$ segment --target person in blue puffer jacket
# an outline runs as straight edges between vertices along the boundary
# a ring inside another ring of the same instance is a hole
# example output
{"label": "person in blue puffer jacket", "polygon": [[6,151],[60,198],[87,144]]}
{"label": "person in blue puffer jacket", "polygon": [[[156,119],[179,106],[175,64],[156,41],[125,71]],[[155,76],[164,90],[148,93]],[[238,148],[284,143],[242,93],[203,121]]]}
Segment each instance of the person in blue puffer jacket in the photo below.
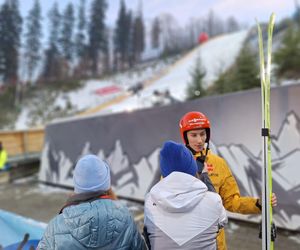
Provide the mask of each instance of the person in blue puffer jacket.
{"label": "person in blue puffer jacket", "polygon": [[49,223],[37,249],[66,250],[100,249],[103,250],[132,250],[147,249],[145,242],[138,230],[128,209],[118,201],[114,199],[113,193],[111,190],[110,169],[107,163],[103,161],[94,155],[86,155],[79,160],[76,165],[73,173],[74,189],[74,194],[69,199],[58,215],[53,218]]}

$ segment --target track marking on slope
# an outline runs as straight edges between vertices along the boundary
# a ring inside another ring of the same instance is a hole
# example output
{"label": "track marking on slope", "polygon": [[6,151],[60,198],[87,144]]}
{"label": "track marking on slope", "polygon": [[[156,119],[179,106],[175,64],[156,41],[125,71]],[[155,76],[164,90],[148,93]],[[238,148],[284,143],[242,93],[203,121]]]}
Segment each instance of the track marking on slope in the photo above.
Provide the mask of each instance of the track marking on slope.
{"label": "track marking on slope", "polygon": [[121,102],[125,100],[132,95],[128,94],[130,93],[125,93],[121,95],[114,98],[113,99],[103,103],[97,106],[86,110],[78,114],[80,116],[88,115],[96,113],[108,107]]}

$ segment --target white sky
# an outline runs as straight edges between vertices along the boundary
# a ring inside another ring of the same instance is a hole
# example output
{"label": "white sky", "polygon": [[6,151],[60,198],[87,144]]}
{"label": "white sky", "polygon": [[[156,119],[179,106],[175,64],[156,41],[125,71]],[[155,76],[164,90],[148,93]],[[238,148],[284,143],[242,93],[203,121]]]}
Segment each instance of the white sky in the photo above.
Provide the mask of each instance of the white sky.
{"label": "white sky", "polygon": [[[251,24],[249,25],[255,24],[255,17],[262,21],[267,21],[271,12],[275,12],[278,19],[282,19],[284,17],[291,16],[295,8],[295,0],[226,0],[147,0],[149,1],[143,0],[143,12],[146,19],[150,19],[162,13],[169,13],[176,17],[179,23],[184,24],[188,22],[193,17],[204,17],[212,8],[220,17],[225,19],[229,16],[233,16],[241,22]],[[120,0],[106,0],[109,6],[107,14],[107,22],[110,24],[114,24],[118,13]],[[19,0],[21,11],[23,16],[27,15],[28,11],[33,6],[33,0]],[[55,1],[53,0],[40,0],[44,17]],[[140,0],[125,0],[126,6],[135,11],[137,10]],[[64,8],[67,3],[72,2],[78,7],[80,0],[56,0],[58,2],[61,10]],[[86,5],[88,9],[92,0],[86,0]],[[6,0],[0,0],[1,5]]]}
{"label": "white sky", "polygon": [[[276,16],[276,20],[281,20],[282,18],[289,17],[294,13],[295,7],[295,1],[300,2],[300,0],[223,0],[140,0],[125,0],[126,6],[134,12],[138,10],[140,2],[142,2],[143,15],[146,21],[151,21],[155,17],[164,13],[168,13],[174,16],[182,28],[193,18],[205,18],[212,9],[218,17],[224,20],[229,17],[232,16],[238,20],[241,24],[250,26],[255,25],[255,17],[260,21],[267,21],[271,13],[275,12]],[[70,2],[74,3],[77,18],[78,7],[80,3],[80,0],[39,0],[42,6],[43,26],[43,32],[42,39],[43,43],[47,43],[48,33],[48,12],[56,1],[59,5],[60,12],[63,12],[66,5]],[[110,27],[114,26],[116,21],[119,10],[119,6],[120,0],[106,0],[108,4],[108,9],[106,15],[106,22]],[[21,14],[24,18],[28,15],[28,11],[33,7],[34,0],[19,0]],[[92,0],[85,0],[86,9],[88,14]],[[1,5],[6,0],[0,0]],[[23,31],[25,30],[25,26],[23,24]]]}

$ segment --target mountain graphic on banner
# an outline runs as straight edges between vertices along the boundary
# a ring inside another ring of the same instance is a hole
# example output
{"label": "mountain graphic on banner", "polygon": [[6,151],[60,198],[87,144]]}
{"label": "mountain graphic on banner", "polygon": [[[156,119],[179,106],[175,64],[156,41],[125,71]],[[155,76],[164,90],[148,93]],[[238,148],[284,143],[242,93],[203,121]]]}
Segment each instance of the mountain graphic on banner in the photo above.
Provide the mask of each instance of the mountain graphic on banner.
{"label": "mountain graphic on banner", "polygon": [[[272,149],[273,177],[276,183],[277,181],[287,192],[300,184],[300,178],[297,176],[298,162],[300,162],[300,122],[298,117],[292,112],[291,112],[284,121],[280,129],[277,137],[273,135],[272,138]],[[261,153],[257,156],[253,155],[243,144],[237,144],[239,145],[219,146],[215,147],[216,153],[226,160],[243,190],[243,195],[249,195],[258,196],[260,192],[260,178],[261,174],[259,170],[261,169],[262,165]],[[253,183],[253,178],[249,178],[249,176],[258,178],[258,186],[257,182]]]}
{"label": "mountain graphic on banner", "polygon": [[159,149],[154,150],[148,157],[142,157],[137,164],[131,165],[126,154],[124,153],[120,140],[116,141],[114,150],[110,153],[108,157],[101,157],[104,159],[112,166],[111,170],[112,174],[112,185],[114,189],[119,196],[129,197],[141,200],[144,200],[144,196],[151,186],[151,184],[159,180],[159,176],[157,179],[158,165],[158,159]]}
{"label": "mountain graphic on banner", "polygon": [[[300,161],[300,119],[291,111],[283,122],[277,136],[272,135],[272,164],[273,190],[276,194],[281,204],[290,204],[279,210],[278,212],[275,208],[275,217],[283,224],[290,224],[290,228],[295,218],[300,219],[299,211],[300,207],[300,182],[298,164]],[[241,195],[259,197],[261,192],[261,178],[262,162],[261,153],[257,156],[253,155],[247,148],[245,145],[240,144],[238,145],[229,145],[215,146],[215,152],[226,160],[232,171],[238,183],[241,193]],[[300,228],[295,225],[294,229]],[[287,214],[292,215],[290,218]]]}
{"label": "mountain graphic on banner", "polygon": [[293,111],[286,118],[283,123],[279,131],[278,136],[279,137],[273,137],[272,142],[272,146],[273,146],[272,150],[273,154],[272,159],[281,158],[289,154],[297,148],[300,148],[300,120]]}
{"label": "mountain graphic on banner", "polygon": [[[144,200],[144,196],[149,190],[160,179],[159,162],[158,163],[160,147],[155,148],[149,155],[145,155],[139,156],[137,163],[131,163],[125,149],[122,145],[122,141],[116,140],[113,148],[107,156],[102,149],[91,151],[90,142],[85,142],[77,159],[71,159],[67,157],[63,151],[56,152],[47,141],[42,156],[42,166],[39,177],[40,180],[54,184],[63,185],[72,187],[72,183],[73,169],[76,162],[81,156],[90,153],[94,153],[109,163],[111,167],[112,186],[117,195],[121,197],[133,198],[139,200]],[[293,220],[300,221],[299,209],[300,205],[300,182],[298,166],[300,161],[300,124],[299,119],[294,112],[290,112],[286,117],[281,126],[277,135],[272,135],[273,189],[279,199],[279,204],[289,204],[282,207],[277,213],[275,208],[275,218],[282,225],[287,225],[291,229],[299,229],[299,225],[294,225]],[[261,153],[254,155],[244,144],[216,145],[212,143],[211,147],[212,151],[224,158],[230,167],[238,183],[240,189],[241,195],[259,197],[261,192],[261,172],[262,166]]]}
{"label": "mountain graphic on banner", "polygon": [[[159,148],[153,151],[152,154],[147,157],[142,157],[137,164],[131,165],[126,154],[123,149],[119,140],[117,140],[114,148],[108,156],[105,156],[103,150],[100,149],[96,155],[108,162],[111,168],[112,187],[119,196],[130,197],[136,199],[143,200],[146,192],[149,190],[153,183],[159,180],[158,171],[158,160]],[[57,152],[53,150],[49,150],[49,143],[46,143],[42,153],[42,168],[39,174],[39,179],[45,182],[60,185],[72,187],[73,183],[72,179],[73,175],[73,171],[75,164],[67,157],[63,151]],[[90,142],[85,142],[81,155],[92,153],[90,149]]]}

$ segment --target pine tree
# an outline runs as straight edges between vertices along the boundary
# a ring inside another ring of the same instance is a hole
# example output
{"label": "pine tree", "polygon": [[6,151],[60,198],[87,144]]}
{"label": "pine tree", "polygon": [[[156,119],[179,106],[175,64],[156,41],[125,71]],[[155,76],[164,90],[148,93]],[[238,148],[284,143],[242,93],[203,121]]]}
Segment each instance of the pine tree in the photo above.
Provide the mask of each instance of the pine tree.
{"label": "pine tree", "polygon": [[189,85],[187,89],[187,97],[189,100],[194,99],[205,96],[206,95],[206,91],[203,86],[203,80],[206,74],[206,72],[204,68],[202,66],[200,58],[198,58],[196,62],[196,64],[192,72],[191,73],[192,81]]}
{"label": "pine tree", "polygon": [[300,8],[299,4],[297,0],[295,0],[295,10],[293,16],[293,18],[298,25],[299,27],[300,25]]}
{"label": "pine tree", "polygon": [[51,81],[59,79],[63,76],[62,75],[61,69],[62,71],[61,54],[59,48],[59,33],[61,25],[61,15],[60,15],[57,3],[55,2],[48,14],[50,25],[49,30],[50,28],[50,33],[48,43],[48,47],[45,52],[45,59],[43,72],[43,76],[45,80]]}
{"label": "pine tree", "polygon": [[226,71],[221,73],[218,78],[214,83],[208,90],[208,94],[210,95],[217,94],[222,94],[234,91],[232,87],[232,85],[234,81],[233,79],[234,75],[234,66]]}
{"label": "pine tree", "polygon": [[73,37],[74,31],[74,27],[75,21],[73,4],[69,3],[66,7],[62,16],[62,23],[61,36],[60,41],[62,54],[65,59],[69,62],[72,62],[72,60],[74,56],[74,41]]}
{"label": "pine tree", "polygon": [[20,37],[22,29],[22,19],[20,15],[18,6],[19,6],[18,0],[7,0],[2,6],[0,12],[0,72],[2,75],[3,82],[16,84],[18,79],[18,65],[20,42]]}
{"label": "pine tree", "polygon": [[140,13],[135,19],[134,21],[133,28],[132,40],[134,53],[134,60],[135,62],[139,62],[141,59],[141,54],[144,50],[145,44],[145,31],[142,14]]}
{"label": "pine tree", "polygon": [[298,27],[296,27],[290,26],[286,32],[282,41],[281,47],[274,53],[274,61],[277,65],[276,70],[276,74],[279,78],[281,77],[296,78],[300,76],[300,40],[300,31]]}
{"label": "pine tree", "polygon": [[238,31],[240,28],[240,26],[238,22],[235,18],[231,16],[231,17],[228,18],[226,24],[227,32],[229,33]]}
{"label": "pine tree", "polygon": [[74,57],[75,50],[74,39],[74,29],[75,21],[73,4],[69,3],[66,7],[61,18],[61,32],[60,36],[59,41],[60,50],[62,55],[62,66],[63,64],[62,73],[62,77],[67,78],[72,74],[71,70],[72,68],[72,64]]}
{"label": "pine tree", "polygon": [[245,46],[241,51],[236,61],[236,67],[235,72],[232,83],[234,84],[232,87],[233,91],[240,90],[244,90],[253,88],[260,87],[259,70],[256,56],[248,46]]}
{"label": "pine tree", "polygon": [[121,70],[122,69],[124,68],[124,64],[128,61],[130,36],[130,25],[127,12],[126,10],[126,6],[124,0],[122,0],[120,5],[120,9],[117,21],[116,22],[116,26],[114,34],[114,52],[116,68],[120,68],[116,65],[120,65]]}
{"label": "pine tree", "polygon": [[83,0],[81,0],[79,9],[78,14],[78,22],[76,38],[76,53],[79,58],[83,58],[85,56],[86,50],[86,26],[85,7],[85,1]]}
{"label": "pine tree", "polygon": [[78,18],[76,36],[75,43],[76,59],[76,66],[74,72],[74,76],[80,78],[84,77],[87,75],[88,71],[88,55],[87,34],[87,23],[85,13],[85,1],[81,0],[78,12]]}
{"label": "pine tree", "polygon": [[5,26],[6,22],[5,18],[5,14],[7,7],[7,5],[3,4],[3,6],[1,6],[0,13],[0,76],[1,82],[4,78],[4,75],[6,66],[6,62],[5,57],[6,56],[5,52],[5,45],[6,41],[5,32]]}
{"label": "pine tree", "polygon": [[93,0],[91,7],[90,17],[89,30],[89,57],[91,61],[91,71],[93,76],[98,76],[98,66],[99,60],[101,53],[104,54],[108,51],[106,50],[107,46],[107,33],[105,23],[105,14],[107,7],[106,0]]}
{"label": "pine tree", "polygon": [[36,70],[41,58],[41,41],[42,35],[41,18],[42,20],[41,13],[41,9],[40,5],[39,0],[35,0],[35,2],[27,17],[27,30],[25,34],[25,58],[27,69],[27,73],[29,82],[32,82],[32,77],[35,70]]}
{"label": "pine tree", "polygon": [[220,74],[219,78],[215,81],[213,86],[209,90],[209,94],[221,94],[225,93],[232,92],[254,88],[256,87],[260,87],[260,82],[258,73],[259,71],[256,56],[247,45],[241,51],[235,62],[233,66],[226,71]]}
{"label": "pine tree", "polygon": [[159,18],[156,17],[153,22],[152,24],[151,35],[151,40],[152,48],[156,48],[155,49],[159,47],[160,38],[160,34],[161,30],[160,25]]}
{"label": "pine tree", "polygon": [[131,67],[133,66],[135,61],[134,58],[134,51],[133,34],[133,18],[132,11],[128,11],[126,20],[128,32],[128,49],[127,47],[128,53],[128,61],[129,67]]}

